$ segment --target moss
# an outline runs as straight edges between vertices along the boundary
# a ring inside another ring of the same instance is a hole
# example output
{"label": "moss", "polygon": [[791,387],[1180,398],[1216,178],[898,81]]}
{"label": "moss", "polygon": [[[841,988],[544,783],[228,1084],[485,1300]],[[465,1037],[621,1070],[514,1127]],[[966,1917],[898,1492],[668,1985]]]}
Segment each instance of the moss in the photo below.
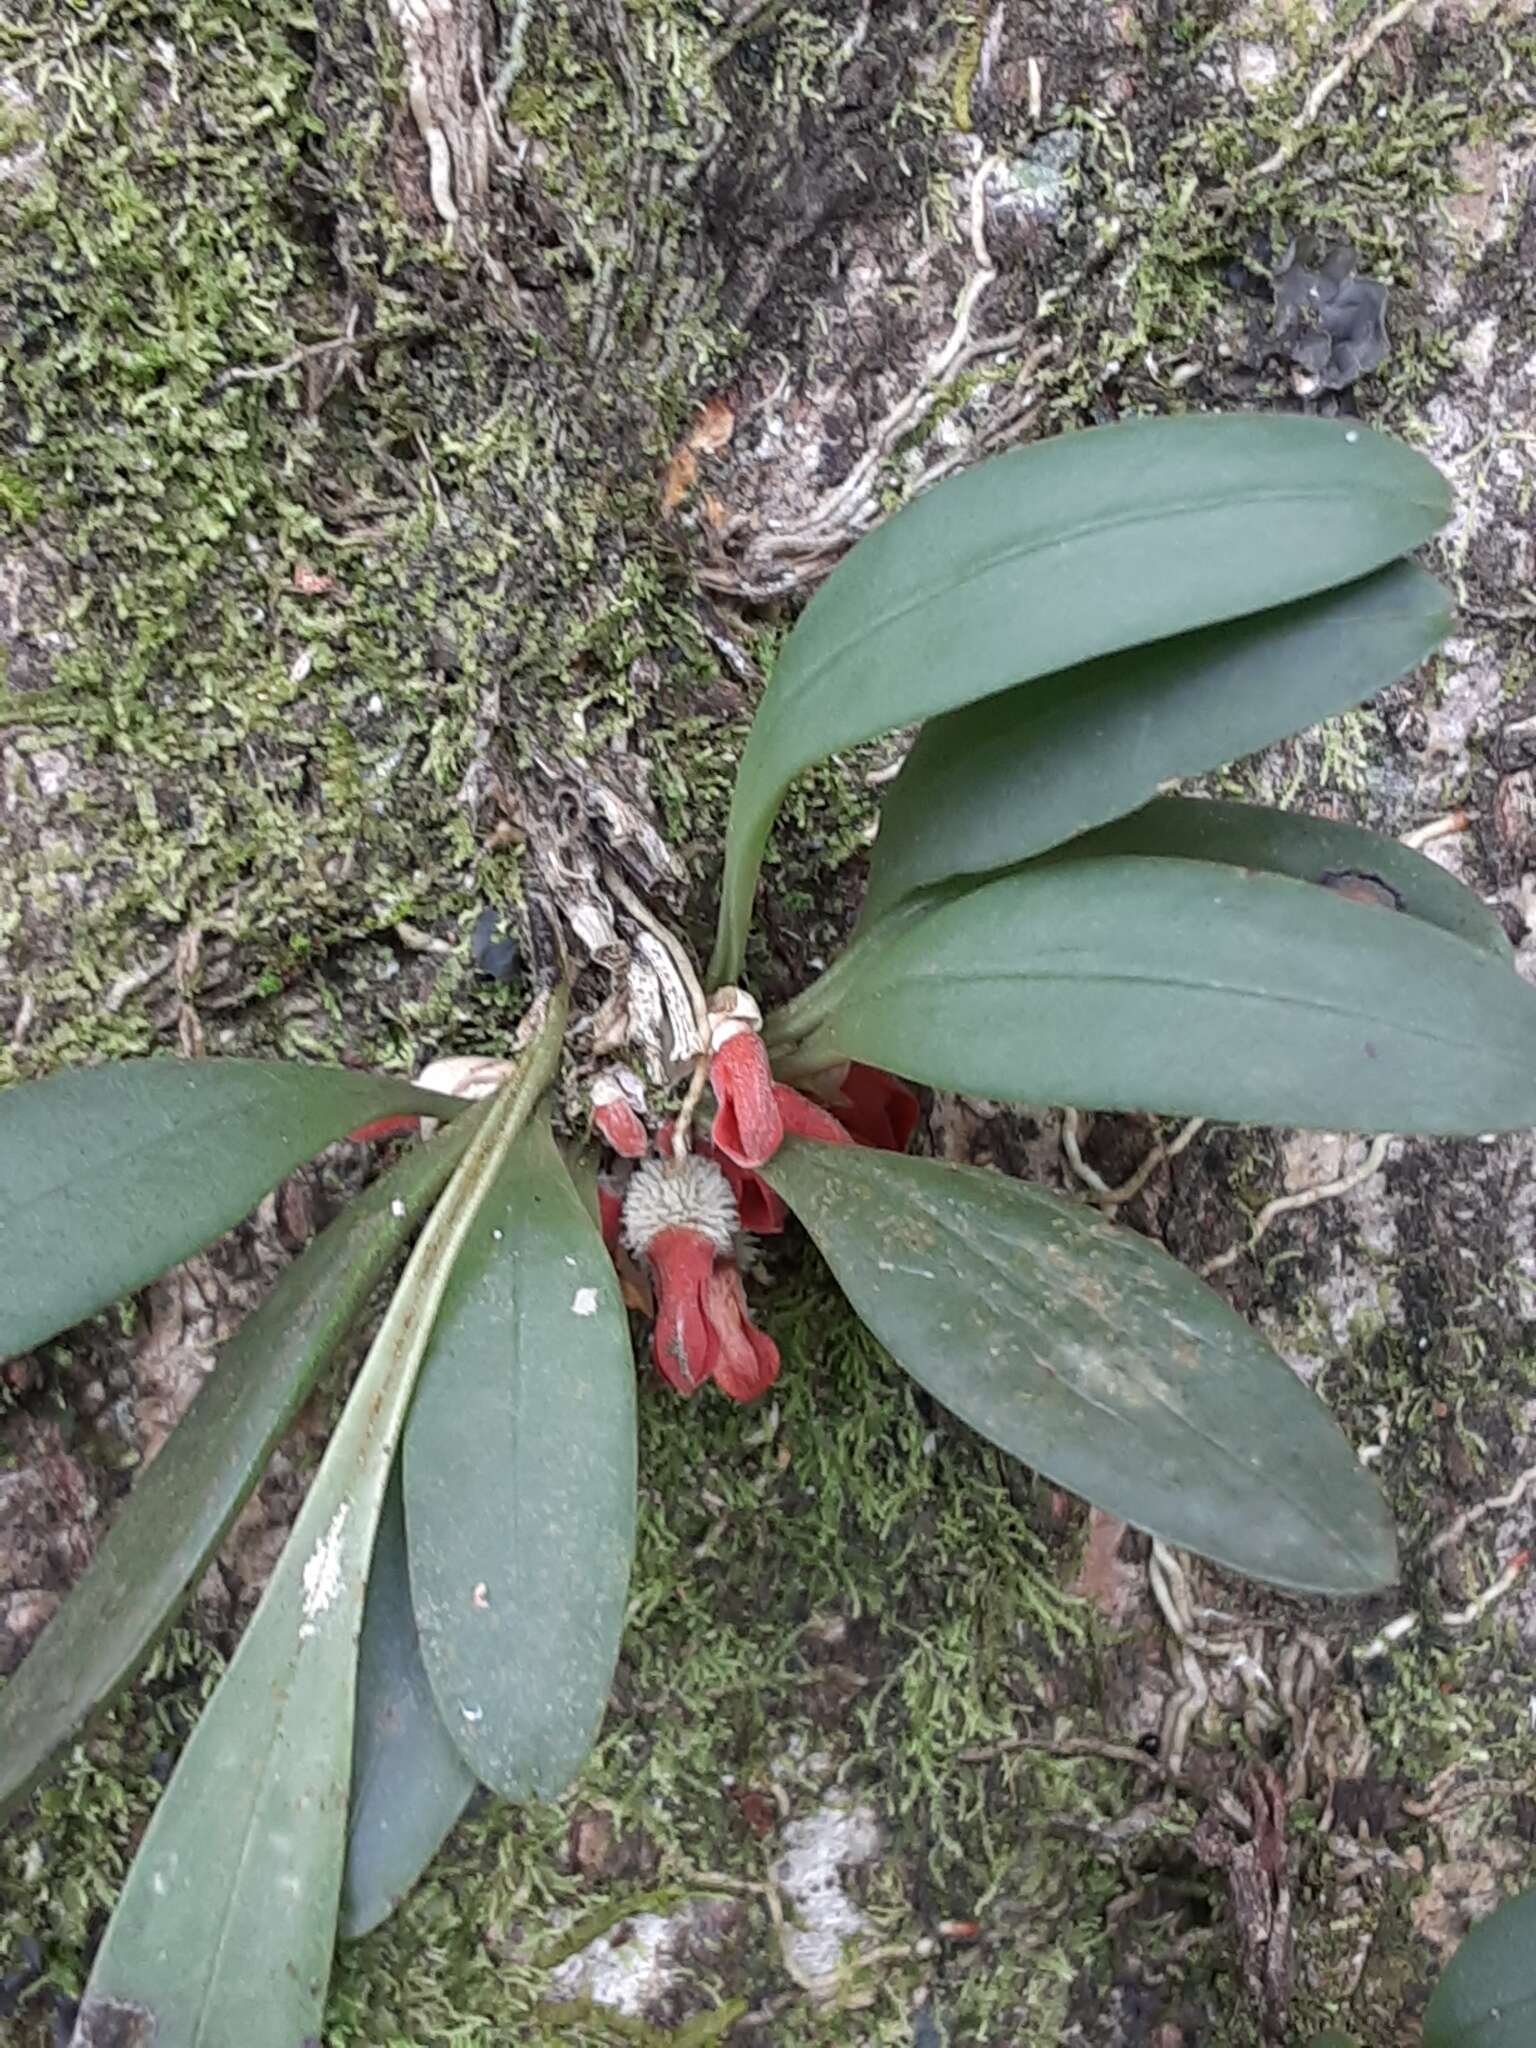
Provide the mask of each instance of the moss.
{"label": "moss", "polygon": [[[469,988],[440,987],[418,1008],[410,980],[392,1004],[383,980],[402,919],[456,938],[478,903],[516,888],[515,862],[480,852],[459,792],[487,700],[496,695],[566,752],[603,744],[635,718],[634,663],[662,665],[665,714],[703,671],[704,648],[673,550],[654,525],[654,468],[623,476],[608,454],[615,424],[640,402],[621,376],[584,397],[566,368],[535,414],[505,384],[529,353],[488,315],[452,333],[388,286],[398,222],[366,253],[378,319],[357,353],[325,351],[347,326],[347,298],[294,200],[321,177],[344,201],[380,143],[377,105],[359,106],[353,127],[329,121],[317,166],[310,60],[300,28],[255,7],[200,11],[196,36],[150,37],[161,11],[125,4],[113,16],[135,55],[125,64],[74,49],[64,86],[79,118],[50,141],[50,166],[68,203],[28,213],[0,262],[0,299],[13,306],[0,504],[59,555],[70,621],[45,691],[49,737],[78,743],[68,865],[90,875],[66,948],[33,975],[38,1021],[23,1053],[0,1053],[0,1076],[150,1043],[153,994],[103,1017],[98,998],[142,951],[146,930],[199,921],[233,941],[246,992],[242,1040],[397,1061],[424,1052]],[[520,94],[555,94],[571,57],[557,25],[533,50]],[[24,886],[25,917],[46,934],[66,913],[62,885],[43,865]],[[322,999],[303,1032],[267,996],[302,981]],[[707,344],[696,327],[671,388],[699,374]],[[724,765],[697,805],[718,829]],[[496,1026],[504,1007],[486,997],[459,1024]],[[678,412],[665,381],[644,393],[659,419]],[[600,164],[586,155],[570,172],[599,183]],[[703,94],[696,49],[677,61]],[[605,186],[585,207],[628,197]]]}

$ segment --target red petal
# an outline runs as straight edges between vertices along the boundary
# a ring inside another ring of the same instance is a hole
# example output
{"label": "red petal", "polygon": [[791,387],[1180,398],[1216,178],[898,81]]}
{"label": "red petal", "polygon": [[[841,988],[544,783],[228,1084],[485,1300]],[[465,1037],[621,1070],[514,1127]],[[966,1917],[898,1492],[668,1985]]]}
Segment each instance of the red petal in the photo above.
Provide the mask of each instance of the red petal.
{"label": "red petal", "polygon": [[776,1091],[766,1051],[755,1031],[743,1028],[727,1039],[709,1060],[710,1081],[719,1105],[711,1133],[713,1145],[737,1164],[751,1169],[761,1165],[773,1156],[782,1140],[784,1129],[776,1099]]}
{"label": "red petal", "polygon": [[920,1106],[916,1094],[903,1083],[883,1071],[853,1061],[849,1066],[834,1104],[836,1114],[857,1142],[875,1148],[904,1153],[920,1119]]}
{"label": "red petal", "polygon": [[736,1202],[741,1230],[751,1235],[773,1235],[782,1233],[788,1213],[785,1205],[758,1173],[741,1166],[706,1141],[697,1148],[701,1154],[718,1164],[726,1178]]}
{"label": "red petal", "polygon": [[652,1343],[654,1362],[664,1378],[681,1394],[691,1395],[713,1375],[717,1340],[705,1312],[705,1297],[715,1257],[715,1246],[699,1232],[681,1227],[659,1232],[645,1254],[656,1280],[658,1305]]}
{"label": "red petal", "polygon": [[349,1141],[356,1143],[369,1143],[399,1136],[417,1136],[419,1129],[419,1119],[416,1115],[404,1114],[384,1117],[364,1125],[348,1134]]}
{"label": "red petal", "polygon": [[772,1340],[750,1323],[740,1272],[731,1260],[722,1260],[715,1264],[706,1293],[706,1306],[718,1343],[712,1371],[717,1386],[733,1400],[746,1403],[760,1397],[778,1378],[781,1355]]}
{"label": "red petal", "polygon": [[613,1150],[622,1157],[633,1159],[643,1158],[649,1147],[649,1139],[643,1123],[634,1108],[626,1101],[616,1099],[594,1109],[593,1120],[601,1134]]}
{"label": "red petal", "polygon": [[719,1162],[729,1181],[736,1199],[741,1228],[746,1234],[760,1236],[781,1234],[785,1228],[787,1209],[783,1201],[758,1174],[746,1169],[735,1168],[722,1158]]}
{"label": "red petal", "polygon": [[784,1130],[793,1135],[828,1143],[848,1144],[855,1141],[836,1116],[786,1084],[778,1083],[774,1090]]}

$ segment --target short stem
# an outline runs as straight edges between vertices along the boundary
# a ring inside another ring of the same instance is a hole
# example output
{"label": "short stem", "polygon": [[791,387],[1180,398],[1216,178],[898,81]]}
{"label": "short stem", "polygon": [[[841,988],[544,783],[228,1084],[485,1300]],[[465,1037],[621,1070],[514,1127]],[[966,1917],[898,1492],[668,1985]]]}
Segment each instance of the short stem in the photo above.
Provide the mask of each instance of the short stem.
{"label": "short stem", "polygon": [[[853,972],[866,972],[870,956],[877,948],[899,940],[933,908],[936,891],[904,900],[860,931],[814,983],[764,1020],[763,1039],[775,1059],[775,1070],[783,1079],[782,1062],[787,1057],[798,1057],[797,1049],[831,1019],[847,980]],[[840,1055],[823,1047],[820,1065],[833,1064]]]}
{"label": "short stem", "polygon": [[691,1146],[693,1116],[703,1095],[708,1075],[708,1054],[700,1054],[695,1060],[687,1091],[674,1120],[672,1143],[674,1159],[680,1160],[686,1156]]}
{"label": "short stem", "polygon": [[793,1088],[835,1068],[842,1069],[846,1058],[829,1042],[828,1033],[818,1031],[803,1040],[797,1042],[775,1059],[774,1072],[776,1079]]}

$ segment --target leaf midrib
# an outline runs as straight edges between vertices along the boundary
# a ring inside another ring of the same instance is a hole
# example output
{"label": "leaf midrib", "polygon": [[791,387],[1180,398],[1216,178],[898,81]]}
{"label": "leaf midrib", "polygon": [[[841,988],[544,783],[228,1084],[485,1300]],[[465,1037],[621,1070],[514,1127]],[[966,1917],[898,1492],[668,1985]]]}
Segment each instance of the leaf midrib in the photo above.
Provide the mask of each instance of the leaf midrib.
{"label": "leaf midrib", "polygon": [[[941,598],[960,594],[1001,567],[1047,550],[1077,543],[1087,537],[1218,510],[1230,500],[1255,505],[1327,502],[1349,497],[1383,498],[1384,492],[1335,487],[1229,491],[1151,508],[1139,506],[1116,515],[1082,520],[1071,526],[1057,527],[972,558],[964,574],[922,586],[881,614],[875,629],[882,633]],[[868,634],[868,626],[848,633],[797,674],[792,671],[773,707],[780,721]],[[1193,622],[1185,631],[1220,623],[1221,615]],[[1407,502],[1432,511],[1428,502],[1415,497]],[[1298,593],[1298,597],[1320,594],[1317,590]],[[1244,616],[1250,607],[1229,616]]]}
{"label": "leaf midrib", "polygon": [[[271,1759],[280,1739],[283,1723],[292,1700],[293,1680],[298,1658],[304,1653],[300,1647],[291,1670],[288,1695],[281,1710],[273,1717],[268,1738],[261,1755],[261,1771],[252,1775],[254,1790],[234,1877],[222,1910],[218,1934],[213,1946],[209,1968],[205,1974],[192,2034],[193,2048],[199,2048],[205,2039],[204,2029],[215,1986],[219,1981],[237,1903],[241,1895],[245,1869],[253,1847],[263,1790],[267,1784]],[[211,2048],[222,2048],[222,2044],[214,2043]]]}
{"label": "leaf midrib", "polygon": [[[907,983],[936,982],[948,987],[1018,987],[1044,983],[1061,984],[1073,989],[1106,986],[1153,987],[1181,993],[1213,994],[1334,1016],[1358,1023],[1380,1023],[1423,1044],[1464,1051],[1472,1040],[1450,1037],[1375,1011],[1351,1007],[1341,1002],[1230,982],[1192,979],[1159,972],[1140,973],[1123,969],[1070,972],[1063,970],[1030,971],[1008,974],[982,970],[953,970],[928,960],[903,979]],[[877,1003],[893,991],[876,987],[849,1002],[849,1010],[859,1001]]]}

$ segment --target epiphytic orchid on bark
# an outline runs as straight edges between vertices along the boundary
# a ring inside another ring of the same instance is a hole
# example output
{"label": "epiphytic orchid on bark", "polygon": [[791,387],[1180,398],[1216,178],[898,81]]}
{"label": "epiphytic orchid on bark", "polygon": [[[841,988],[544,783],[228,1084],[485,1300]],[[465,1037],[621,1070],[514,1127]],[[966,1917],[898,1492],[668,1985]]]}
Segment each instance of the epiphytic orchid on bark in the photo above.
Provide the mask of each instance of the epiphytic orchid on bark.
{"label": "epiphytic orchid on bark", "polygon": [[[644,1096],[610,1070],[594,1101],[603,1242],[547,1116],[567,1034],[563,947],[529,946],[554,974],[507,1062],[454,1059],[410,1085],[305,1062],[151,1059],[56,1075],[0,1096],[0,1358],[30,1351],[209,1244],[285,1174],[342,1136],[422,1136],[288,1269],[119,1511],[73,1596],[0,1694],[0,1812],[142,1662],[254,1485],[268,1452],[397,1259],[400,1283],[260,1608],[156,1812],[84,1991],[78,2037],[118,2037],[124,2013],[200,2011],[205,2036],[274,2048],[324,2032],[328,1898],[343,1862],[346,1931],[363,1933],[399,1899],[479,1778],[507,1799],[552,1795],[572,1779],[602,1718],[624,1622],[635,1521],[634,1378],[626,1311],[660,1295],[652,1350],[671,1385],[749,1400],[774,1383],[779,1354],[747,1315],[740,1232],[779,1230],[792,1210],[884,1353],[989,1442],[1153,1536],[1294,1590],[1357,1594],[1390,1584],[1396,1565],[1389,1509],[1317,1398],[1218,1295],[1094,1206],[957,1161],[903,1157],[918,1111],[906,1080],[1001,1103],[1088,1105],[1191,1119],[1450,1137],[1536,1127],[1536,1004],[1493,908],[1410,848],[1334,821],[1158,792],[1351,708],[1425,659],[1449,627],[1444,592],[1403,557],[1445,522],[1450,497],[1424,458],[1351,420],[1190,414],[1049,438],[953,478],[860,541],[795,623],[758,698],[725,833],[718,940],[707,976],[625,878],[627,830],[595,808],[582,868],[612,899],[613,926],[577,917],[563,857],[539,877],[537,930],[564,910],[579,976],[626,956],[606,999],[570,1036],[586,1059],[631,1046],[678,1125],[655,1157]],[[738,986],[767,835],[791,781],[817,762],[907,727],[921,728],[888,790],[853,939],[766,1021]],[[263,1932],[273,1994],[255,2013],[223,1937],[232,1924]],[[209,1831],[205,1818],[259,1758],[248,1795],[292,1826]],[[1160,1139],[1112,1208],[1173,1161],[1184,1139]]]}

